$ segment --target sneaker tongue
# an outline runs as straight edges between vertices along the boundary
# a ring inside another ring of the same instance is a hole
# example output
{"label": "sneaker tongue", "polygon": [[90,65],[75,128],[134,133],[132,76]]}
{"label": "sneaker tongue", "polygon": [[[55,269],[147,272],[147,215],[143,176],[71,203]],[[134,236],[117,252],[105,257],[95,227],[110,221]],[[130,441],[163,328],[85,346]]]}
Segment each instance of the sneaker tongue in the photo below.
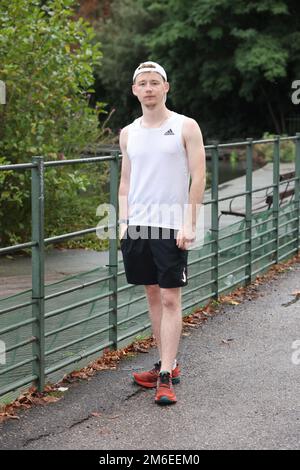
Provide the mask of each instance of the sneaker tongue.
{"label": "sneaker tongue", "polygon": [[169,383],[170,373],[167,371],[161,371],[160,374],[160,379],[161,383]]}

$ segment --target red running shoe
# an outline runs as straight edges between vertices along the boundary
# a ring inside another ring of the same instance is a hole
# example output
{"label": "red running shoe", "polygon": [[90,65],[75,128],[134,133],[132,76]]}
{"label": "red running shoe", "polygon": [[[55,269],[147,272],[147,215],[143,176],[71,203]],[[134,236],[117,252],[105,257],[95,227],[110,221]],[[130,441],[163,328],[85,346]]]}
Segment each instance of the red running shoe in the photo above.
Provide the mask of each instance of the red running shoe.
{"label": "red running shoe", "polygon": [[175,404],[177,401],[176,397],[172,383],[172,379],[170,373],[168,372],[162,371],[164,372],[160,372],[157,382],[157,388],[155,398],[155,402],[160,405],[166,405]]}
{"label": "red running shoe", "polygon": [[[155,388],[157,385],[157,381],[159,376],[161,365],[160,360],[159,362],[154,364],[154,368],[149,371],[140,373],[133,373],[133,378],[135,382],[136,383],[141,386],[147,388]],[[178,384],[180,381],[180,369],[178,365],[177,365],[175,369],[172,370],[172,384]]]}

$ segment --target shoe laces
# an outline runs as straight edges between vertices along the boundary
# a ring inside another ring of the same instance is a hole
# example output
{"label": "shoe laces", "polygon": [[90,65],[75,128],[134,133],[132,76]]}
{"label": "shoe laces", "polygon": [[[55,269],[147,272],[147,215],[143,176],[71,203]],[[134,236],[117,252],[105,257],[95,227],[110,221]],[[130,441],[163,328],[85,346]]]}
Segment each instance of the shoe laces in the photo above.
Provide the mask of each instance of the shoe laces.
{"label": "shoe laces", "polygon": [[157,375],[157,374],[160,370],[160,363],[155,363],[153,369],[149,372],[155,375]]}
{"label": "shoe laces", "polygon": [[159,386],[169,387],[170,385],[170,373],[168,372],[164,372],[159,375]]}

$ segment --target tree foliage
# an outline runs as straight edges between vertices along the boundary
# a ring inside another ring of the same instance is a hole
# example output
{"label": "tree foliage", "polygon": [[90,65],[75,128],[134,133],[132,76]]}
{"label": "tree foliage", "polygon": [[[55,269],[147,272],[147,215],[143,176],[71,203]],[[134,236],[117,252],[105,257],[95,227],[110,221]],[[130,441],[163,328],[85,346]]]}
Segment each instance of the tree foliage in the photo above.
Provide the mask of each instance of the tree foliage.
{"label": "tree foliage", "polygon": [[0,7],[0,77],[6,83],[7,95],[7,104],[1,108],[0,151],[2,155],[9,155],[10,160],[14,162],[27,161],[30,156],[39,154],[53,158],[54,154],[78,155],[87,142],[95,140],[99,134],[97,112],[88,106],[88,93],[92,91],[94,81],[93,66],[99,63],[101,56],[98,43],[92,44],[94,33],[92,28],[81,19],[72,22],[74,0],[52,0],[41,8],[38,0],[1,0]]}
{"label": "tree foliage", "polygon": [[[143,32],[143,15],[129,28],[130,18],[128,14],[121,17],[114,15],[111,20],[112,30],[106,29],[106,49],[115,44],[117,49],[123,47],[123,54],[118,55],[117,71],[129,64],[138,63],[140,58],[135,47],[129,45],[136,40],[147,57],[161,62],[167,69],[171,84],[170,100],[172,105],[180,112],[193,116],[199,121],[206,135],[212,138],[220,138],[245,137],[251,135],[260,135],[267,130],[279,133],[286,131],[286,118],[289,113],[295,110],[291,102],[291,82],[300,76],[300,4],[295,0],[204,0],[166,0],[162,1],[140,0],[138,4],[141,11],[153,20]],[[111,96],[115,96],[114,104],[119,99],[120,91],[130,93],[128,85],[121,73],[116,77],[117,85],[107,77],[112,77],[113,60],[110,53],[110,58],[104,57],[107,78],[101,80],[104,87],[109,83]],[[127,11],[135,7],[136,2],[127,0]],[[120,45],[116,38],[124,38]],[[117,31],[117,37],[112,31]],[[117,0],[113,4],[119,4]]]}
{"label": "tree foliage", "polygon": [[150,50],[146,45],[144,40],[148,32],[160,24],[160,16],[152,13],[149,9],[145,7],[144,0],[114,0],[111,5],[110,17],[105,17],[95,26],[97,37],[102,45],[103,57],[101,68],[96,70],[96,89],[99,95],[103,96],[105,100],[114,111],[111,122],[115,129],[122,127],[139,113],[140,108],[135,97],[132,96],[131,89],[133,72],[139,63],[149,58]]}
{"label": "tree foliage", "polygon": [[[93,74],[94,66],[100,63],[101,55],[99,43],[94,41],[94,32],[92,27],[81,18],[74,19],[74,0],[52,0],[45,2],[34,0],[0,0],[0,79],[6,83],[7,95],[7,104],[0,107],[0,163],[18,163],[30,161],[33,155],[41,155],[52,160],[69,157],[77,157],[86,146],[100,140],[102,133],[97,116],[103,111],[103,103],[97,103],[95,110],[89,104],[89,96],[93,91],[94,78]],[[5,244],[30,238],[30,172],[6,172],[1,174],[0,225],[0,241]],[[52,169],[46,172],[46,198],[47,230],[48,236],[71,213],[69,203],[76,200],[77,193],[87,189],[90,180],[82,173],[66,167]]]}

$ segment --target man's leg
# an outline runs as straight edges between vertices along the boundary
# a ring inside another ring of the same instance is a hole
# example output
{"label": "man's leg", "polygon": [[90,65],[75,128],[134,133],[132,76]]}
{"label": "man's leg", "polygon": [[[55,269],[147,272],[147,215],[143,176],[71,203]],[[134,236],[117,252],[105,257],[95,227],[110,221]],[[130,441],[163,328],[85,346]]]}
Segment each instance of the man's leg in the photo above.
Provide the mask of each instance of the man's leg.
{"label": "man's leg", "polygon": [[161,297],[160,288],[158,284],[152,285],[145,285],[145,289],[149,308],[149,314],[151,321],[153,334],[155,338],[159,352],[159,358],[161,358],[161,341],[160,334],[162,314],[162,304]]}
{"label": "man's leg", "polygon": [[[162,314],[162,305],[160,292],[160,288],[158,284],[153,284],[149,285],[144,285],[148,302],[149,310],[149,315],[151,320],[153,335],[156,341],[159,352],[159,359],[161,356],[161,349],[160,330]],[[141,386],[148,388],[154,388],[157,384],[157,380],[160,369],[158,359],[152,370],[145,372],[137,373],[133,373],[133,378],[136,383]],[[179,381],[177,377],[177,381]]]}
{"label": "man's leg", "polygon": [[182,328],[181,294],[181,287],[176,288],[160,288],[162,307],[162,314],[160,330],[161,356],[161,370],[171,372],[173,368],[174,361],[176,358],[181,334]]}

